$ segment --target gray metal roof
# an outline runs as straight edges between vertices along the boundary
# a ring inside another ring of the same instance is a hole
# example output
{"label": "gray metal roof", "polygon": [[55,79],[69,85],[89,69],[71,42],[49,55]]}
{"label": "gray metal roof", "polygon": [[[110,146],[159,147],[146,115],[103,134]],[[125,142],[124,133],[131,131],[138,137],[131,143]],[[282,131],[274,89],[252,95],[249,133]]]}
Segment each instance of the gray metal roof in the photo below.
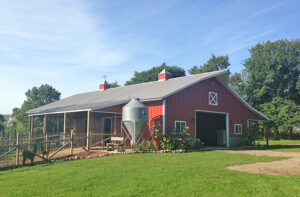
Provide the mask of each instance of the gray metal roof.
{"label": "gray metal roof", "polygon": [[79,94],[74,95],[49,104],[27,111],[26,113],[31,116],[36,115],[50,114],[68,112],[95,110],[126,103],[132,98],[140,98],[141,101],[161,100],[177,92],[203,80],[214,77],[221,81],[224,85],[228,85],[228,70],[224,70],[220,71],[216,71],[193,75],[175,78],[170,79],[165,81],[155,81],[139,84],[120,87],[108,89],[104,91],[96,91]]}

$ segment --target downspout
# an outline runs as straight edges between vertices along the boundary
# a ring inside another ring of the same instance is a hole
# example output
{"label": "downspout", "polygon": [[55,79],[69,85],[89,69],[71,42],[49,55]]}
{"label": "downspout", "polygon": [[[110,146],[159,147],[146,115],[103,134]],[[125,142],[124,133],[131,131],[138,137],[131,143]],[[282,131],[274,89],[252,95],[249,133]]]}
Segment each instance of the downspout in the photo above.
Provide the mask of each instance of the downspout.
{"label": "downspout", "polygon": [[166,133],[166,129],[165,131],[166,128],[165,123],[166,123],[165,119],[166,113],[166,101],[164,98],[163,103],[163,115],[162,113],[163,117],[163,129],[162,127],[163,131],[163,135],[167,134]]}

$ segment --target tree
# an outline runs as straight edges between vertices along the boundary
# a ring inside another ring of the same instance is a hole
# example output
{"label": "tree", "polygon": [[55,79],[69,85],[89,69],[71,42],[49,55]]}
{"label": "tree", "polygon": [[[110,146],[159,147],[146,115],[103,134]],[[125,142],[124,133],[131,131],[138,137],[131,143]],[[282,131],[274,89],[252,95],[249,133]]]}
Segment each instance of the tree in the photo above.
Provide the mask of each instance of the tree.
{"label": "tree", "polygon": [[275,132],[277,138],[280,132],[290,130],[299,123],[300,85],[299,79],[300,69],[300,40],[289,41],[287,40],[278,40],[273,42],[260,43],[250,49],[250,57],[245,60],[244,63],[243,77],[245,78],[242,88],[247,101],[256,108],[263,111],[268,116],[271,118],[271,125]]}
{"label": "tree", "polygon": [[244,90],[245,86],[242,75],[241,73],[234,73],[234,74],[230,76],[229,81],[231,88],[235,90],[239,95],[244,96]]}
{"label": "tree", "polygon": [[227,69],[230,65],[228,55],[224,56],[220,56],[216,57],[213,53],[211,57],[206,63],[205,63],[199,67],[197,66],[192,67],[189,71],[190,74],[196,74],[213,71],[222,70]]}
{"label": "tree", "polygon": [[137,71],[135,71],[134,75],[130,80],[125,83],[125,85],[130,85],[147,82],[151,81],[155,81],[157,80],[157,76],[164,68],[169,72],[171,73],[173,78],[184,76],[185,76],[185,72],[183,68],[176,66],[167,66],[166,63],[164,63],[160,66],[154,67],[148,70],[139,72]]}
{"label": "tree", "polygon": [[275,137],[278,138],[279,136],[279,131],[286,131],[290,130],[290,135],[294,126],[300,123],[300,105],[296,105],[294,101],[286,99],[284,99],[280,97],[274,97],[271,102],[266,103],[262,105],[262,110],[270,119],[271,117],[271,123],[274,129],[275,133]]}
{"label": "tree", "polygon": [[110,83],[110,88],[120,87],[120,86],[117,81]]}
{"label": "tree", "polygon": [[[39,86],[41,87],[32,87],[34,88],[28,90],[25,94],[26,95],[26,99],[23,103],[21,107],[22,108],[14,108],[13,110],[12,117],[14,118],[16,126],[16,129],[18,133],[26,131],[26,133],[29,129],[29,122],[27,114],[26,116],[26,111],[30,110],[49,103],[59,100],[60,98],[61,93],[59,92],[51,86],[47,84],[43,85]],[[41,129],[42,122],[41,118],[37,118],[36,120],[35,118],[35,124],[37,129]],[[51,124],[47,124],[47,126],[51,127],[52,125]]]}
{"label": "tree", "polygon": [[2,133],[4,132],[5,124],[5,119],[4,115],[0,114],[0,132],[2,137]]}
{"label": "tree", "polygon": [[296,102],[296,104],[300,104],[300,84],[299,80],[300,68],[300,40],[291,41],[285,40],[280,40],[273,42],[269,41],[265,43],[259,44],[250,49],[250,56],[244,63],[245,68],[243,72],[246,77],[245,84],[245,94],[250,104],[259,109],[261,104],[271,102],[274,97],[279,97],[292,100]]}

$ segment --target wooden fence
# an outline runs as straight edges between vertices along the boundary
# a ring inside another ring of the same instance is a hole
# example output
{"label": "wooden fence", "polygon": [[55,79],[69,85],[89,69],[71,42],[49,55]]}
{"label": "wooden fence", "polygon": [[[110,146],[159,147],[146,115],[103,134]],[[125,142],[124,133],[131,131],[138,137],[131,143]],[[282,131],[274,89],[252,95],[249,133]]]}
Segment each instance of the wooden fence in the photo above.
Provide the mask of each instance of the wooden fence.
{"label": "wooden fence", "polygon": [[61,134],[38,136],[33,137],[29,136],[22,136],[17,134],[15,138],[10,137],[9,139],[4,139],[0,140],[0,169],[12,166],[26,165],[30,163],[39,162],[49,162],[54,159],[56,159],[60,157],[64,157],[69,156],[73,154],[73,144],[74,140],[73,136],[65,136]]}

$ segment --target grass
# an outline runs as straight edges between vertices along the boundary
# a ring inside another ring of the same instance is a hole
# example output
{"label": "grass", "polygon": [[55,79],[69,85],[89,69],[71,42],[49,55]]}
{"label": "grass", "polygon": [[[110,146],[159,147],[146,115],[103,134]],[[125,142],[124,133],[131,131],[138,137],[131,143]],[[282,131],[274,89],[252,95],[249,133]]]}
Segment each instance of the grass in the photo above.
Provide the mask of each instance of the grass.
{"label": "grass", "polygon": [[0,188],[1,196],[296,196],[300,196],[300,177],[288,177],[274,176],[259,174],[250,174],[242,172],[227,170],[225,166],[265,161],[277,160],[282,158],[268,157],[261,157],[246,155],[231,154],[220,151],[211,151],[207,152],[198,152],[178,154],[142,154],[118,155],[86,160],[81,160],[41,165],[26,167],[0,172]]}
{"label": "grass", "polygon": [[[293,145],[297,144],[300,145],[300,140],[287,140],[282,139],[278,140],[269,140],[269,145]],[[266,145],[266,141],[264,140],[258,140],[257,139],[256,144],[262,145]]]}
{"label": "grass", "polygon": [[[283,152],[300,152],[300,140],[286,140],[280,139],[282,140],[271,140],[269,141],[269,145],[268,147],[262,146],[255,147],[255,149],[260,149],[276,151]],[[266,145],[266,141],[262,140],[257,140],[256,143],[256,145]]]}

